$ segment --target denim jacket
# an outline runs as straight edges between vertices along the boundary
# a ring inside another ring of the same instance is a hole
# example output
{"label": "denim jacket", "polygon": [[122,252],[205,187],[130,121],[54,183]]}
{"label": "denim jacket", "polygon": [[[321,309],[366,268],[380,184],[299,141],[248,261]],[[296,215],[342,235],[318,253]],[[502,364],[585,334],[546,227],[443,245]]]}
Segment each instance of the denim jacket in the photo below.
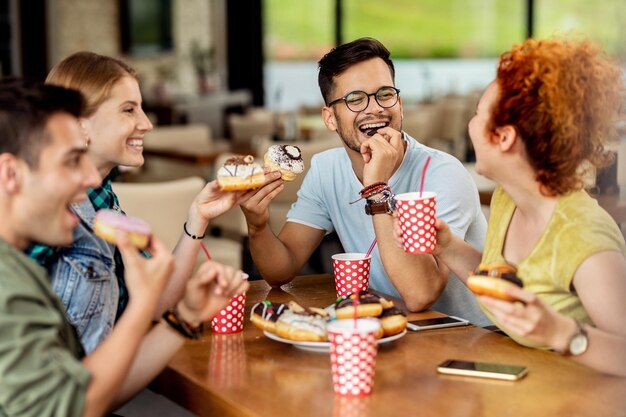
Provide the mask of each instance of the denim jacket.
{"label": "denim jacket", "polygon": [[119,296],[119,289],[115,271],[115,265],[114,256],[115,246],[105,241],[93,233],[92,227],[96,211],[89,200],[71,206],[82,221],[74,232],[74,243],[61,251],[59,258],[51,267],[50,272],[53,288],[66,306],[68,319],[75,327],[86,352],[90,353],[110,334],[115,323],[116,314]]}

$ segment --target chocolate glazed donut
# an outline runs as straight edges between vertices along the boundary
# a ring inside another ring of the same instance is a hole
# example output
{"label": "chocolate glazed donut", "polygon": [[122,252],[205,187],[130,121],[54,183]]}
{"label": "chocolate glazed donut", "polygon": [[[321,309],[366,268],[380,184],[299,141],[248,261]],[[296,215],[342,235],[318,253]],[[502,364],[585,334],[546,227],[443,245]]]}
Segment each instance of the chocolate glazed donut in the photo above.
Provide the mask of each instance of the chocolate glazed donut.
{"label": "chocolate glazed donut", "polygon": [[354,318],[354,298],[357,297],[357,317],[377,317],[382,313],[383,307],[381,302],[381,298],[365,290],[356,294],[352,294],[337,301],[335,305],[335,312],[337,319]]}
{"label": "chocolate glazed donut", "polygon": [[293,181],[296,177],[296,176],[304,171],[304,163],[302,157],[300,148],[293,145],[271,145],[268,149],[264,157],[264,164],[273,171],[281,171],[281,178],[285,181]]}

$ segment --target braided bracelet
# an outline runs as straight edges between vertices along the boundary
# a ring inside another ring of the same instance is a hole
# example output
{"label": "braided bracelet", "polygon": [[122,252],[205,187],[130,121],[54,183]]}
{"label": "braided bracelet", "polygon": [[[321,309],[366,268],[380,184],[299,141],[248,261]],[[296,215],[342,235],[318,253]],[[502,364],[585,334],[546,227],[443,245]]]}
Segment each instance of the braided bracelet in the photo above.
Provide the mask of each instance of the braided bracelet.
{"label": "braided bracelet", "polygon": [[390,189],[388,189],[381,191],[382,195],[378,198],[374,199],[368,198],[367,201],[368,204],[385,202],[387,201],[394,196]]}
{"label": "braided bracelet", "polygon": [[176,306],[165,312],[162,316],[163,320],[174,330],[176,331],[184,337],[188,339],[196,340],[200,338],[202,335],[204,327],[202,322],[199,326],[194,326],[184,320],[180,315]]}

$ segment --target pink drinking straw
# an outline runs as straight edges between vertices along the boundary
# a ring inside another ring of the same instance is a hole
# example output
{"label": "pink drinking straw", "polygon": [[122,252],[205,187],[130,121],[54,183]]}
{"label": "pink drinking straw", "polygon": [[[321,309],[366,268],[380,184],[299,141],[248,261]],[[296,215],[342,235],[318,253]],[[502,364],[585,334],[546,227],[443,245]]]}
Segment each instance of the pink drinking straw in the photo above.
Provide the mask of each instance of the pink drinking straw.
{"label": "pink drinking straw", "polygon": [[425,178],[426,172],[431,159],[431,156],[428,156],[422,171],[421,178],[419,193],[421,194],[419,196],[421,199],[422,195]]}
{"label": "pink drinking straw", "polygon": [[203,242],[200,242],[202,248],[205,254],[208,259],[208,260],[212,260],[212,257]]}

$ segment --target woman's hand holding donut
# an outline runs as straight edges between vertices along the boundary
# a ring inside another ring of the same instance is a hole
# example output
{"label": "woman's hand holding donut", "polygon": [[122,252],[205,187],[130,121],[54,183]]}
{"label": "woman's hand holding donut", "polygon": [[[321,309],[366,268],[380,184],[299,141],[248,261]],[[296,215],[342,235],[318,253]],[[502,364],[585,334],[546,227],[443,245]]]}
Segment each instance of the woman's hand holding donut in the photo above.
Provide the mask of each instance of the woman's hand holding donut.
{"label": "woman's hand holding donut", "polygon": [[189,280],[183,300],[179,301],[178,308],[180,313],[185,320],[195,325],[208,321],[223,308],[227,305],[231,298],[236,295],[246,291],[249,285],[242,271],[221,264],[214,261],[206,261],[199,269],[192,279]]}
{"label": "woman's hand holding donut", "polygon": [[196,197],[189,211],[188,219],[187,223],[190,229],[198,231],[205,228],[210,220],[222,214],[245,201],[252,196],[253,191],[224,191],[215,180],[208,183]]}
{"label": "woman's hand holding donut", "polygon": [[479,297],[480,301],[495,317],[498,322],[509,331],[541,345],[546,345],[556,350],[563,350],[570,336],[574,334],[576,325],[573,320],[558,313],[552,308],[546,304],[533,293],[515,286],[506,286],[505,290],[507,294],[520,301],[514,302],[505,301],[484,295]]}

